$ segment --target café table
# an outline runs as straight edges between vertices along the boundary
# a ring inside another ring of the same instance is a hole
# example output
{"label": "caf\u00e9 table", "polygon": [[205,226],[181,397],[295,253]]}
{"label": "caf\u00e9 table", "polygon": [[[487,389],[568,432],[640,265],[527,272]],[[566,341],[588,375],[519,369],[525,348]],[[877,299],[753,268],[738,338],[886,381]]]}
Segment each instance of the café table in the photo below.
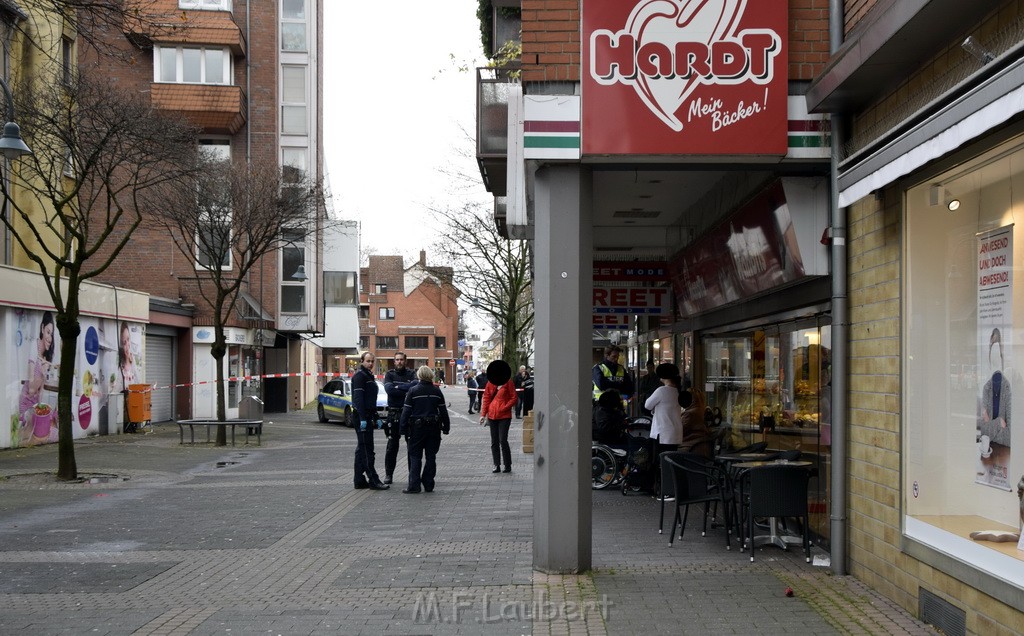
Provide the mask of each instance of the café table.
{"label": "caf\u00e9 table", "polygon": [[[769,517],[769,534],[750,537],[751,549],[758,546],[767,544],[777,546],[785,550],[790,545],[801,545],[804,539],[796,536],[779,533],[777,517]],[[814,464],[810,461],[796,460],[776,460],[764,461],[757,461],[739,462],[731,464],[732,468],[741,471],[763,469],[783,465],[809,468]]]}

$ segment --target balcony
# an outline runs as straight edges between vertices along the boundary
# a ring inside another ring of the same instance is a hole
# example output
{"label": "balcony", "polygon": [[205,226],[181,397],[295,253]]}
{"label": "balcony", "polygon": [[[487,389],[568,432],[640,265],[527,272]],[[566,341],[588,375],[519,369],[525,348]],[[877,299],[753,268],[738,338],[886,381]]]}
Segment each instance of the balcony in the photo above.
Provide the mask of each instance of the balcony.
{"label": "balcony", "polygon": [[206,133],[236,134],[246,122],[246,99],[241,87],[234,86],[164,83],[153,83],[151,87],[151,104],[157,110],[174,112],[183,114],[194,124]]}
{"label": "balcony", "polygon": [[506,195],[508,140],[508,101],[511,87],[518,83],[519,68],[477,68],[477,158],[484,184],[488,191],[497,197]]}

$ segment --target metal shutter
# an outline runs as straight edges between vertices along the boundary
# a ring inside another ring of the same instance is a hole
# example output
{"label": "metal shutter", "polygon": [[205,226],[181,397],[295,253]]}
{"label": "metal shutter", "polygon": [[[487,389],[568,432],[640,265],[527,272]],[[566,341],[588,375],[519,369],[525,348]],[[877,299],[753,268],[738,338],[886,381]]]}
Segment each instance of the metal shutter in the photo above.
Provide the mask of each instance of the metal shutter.
{"label": "metal shutter", "polygon": [[159,388],[171,386],[173,379],[173,337],[146,334],[146,373],[147,383],[159,387],[152,394],[151,409],[152,421],[161,422],[173,419],[173,390],[168,388]]}

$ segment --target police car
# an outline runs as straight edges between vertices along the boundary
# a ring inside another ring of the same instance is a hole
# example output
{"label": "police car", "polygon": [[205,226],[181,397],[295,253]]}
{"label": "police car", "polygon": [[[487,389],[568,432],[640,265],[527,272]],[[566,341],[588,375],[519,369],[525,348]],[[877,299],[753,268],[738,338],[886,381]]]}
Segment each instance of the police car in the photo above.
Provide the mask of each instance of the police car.
{"label": "police car", "polygon": [[[325,423],[331,420],[339,420],[347,426],[354,427],[356,423],[356,417],[352,402],[351,378],[334,378],[326,384],[318,395],[317,414],[320,422]],[[378,417],[382,419],[386,417],[387,397],[383,382],[377,381],[378,390],[377,399],[377,405]]]}

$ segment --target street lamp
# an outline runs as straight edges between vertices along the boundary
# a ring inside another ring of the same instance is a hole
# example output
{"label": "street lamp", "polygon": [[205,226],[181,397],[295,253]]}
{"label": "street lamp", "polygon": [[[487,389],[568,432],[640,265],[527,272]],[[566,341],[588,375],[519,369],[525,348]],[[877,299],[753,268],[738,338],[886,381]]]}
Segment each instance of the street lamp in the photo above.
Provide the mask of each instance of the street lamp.
{"label": "street lamp", "polygon": [[0,77],[0,86],[3,90],[7,108],[7,121],[4,125],[2,137],[0,137],[0,153],[9,160],[14,160],[26,154],[33,154],[21,137],[20,128],[15,121],[14,99],[6,82]]}

